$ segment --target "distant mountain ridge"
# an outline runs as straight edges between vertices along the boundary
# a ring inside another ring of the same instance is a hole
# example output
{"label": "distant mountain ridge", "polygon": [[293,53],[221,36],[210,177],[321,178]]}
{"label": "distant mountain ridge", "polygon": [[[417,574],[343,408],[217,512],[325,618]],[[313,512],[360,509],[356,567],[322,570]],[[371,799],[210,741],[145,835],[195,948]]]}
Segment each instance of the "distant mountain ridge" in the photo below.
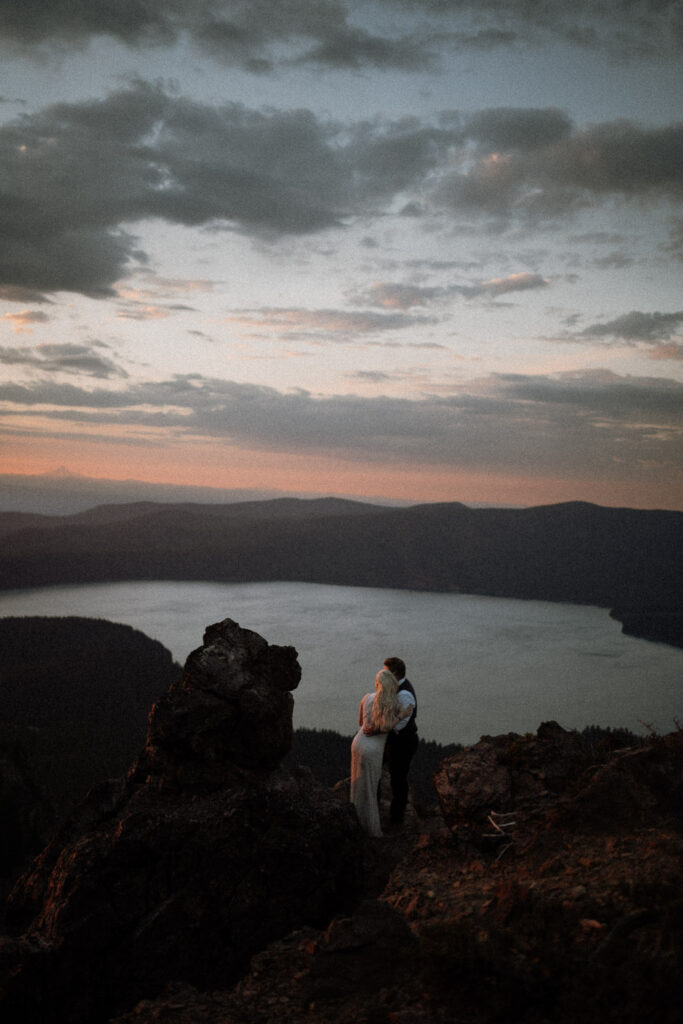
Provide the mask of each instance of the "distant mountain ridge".
{"label": "distant mountain ridge", "polygon": [[57,584],[156,579],[230,582],[286,581],[438,591],[591,604],[612,609],[616,618],[629,614],[630,630],[637,633],[645,612],[648,626],[642,634],[656,639],[659,621],[668,623],[660,639],[683,643],[680,619],[683,597],[683,512],[619,509],[578,502],[528,508],[472,508],[455,502],[396,508],[334,498],[307,499],[283,498],[220,505],[140,503],[102,506],[68,516],[42,516],[32,513],[0,513],[0,588],[5,590]]}
{"label": "distant mountain ridge", "polygon": [[161,502],[199,501],[213,502],[259,500],[276,496],[278,492],[259,489],[234,489],[186,485],[158,484],[133,479],[121,480],[83,476],[61,467],[54,472],[41,474],[0,474],[0,507],[8,511],[25,511],[61,515],[86,510],[93,506],[113,501],[120,502],[156,501]]}
{"label": "distant mountain ridge", "polygon": [[[97,505],[112,503],[160,502],[167,503],[193,502],[202,503],[250,502],[291,496],[308,499],[316,496],[312,493],[284,490],[280,488],[236,488],[202,485],[159,483],[133,479],[112,479],[104,477],[93,477],[71,472],[67,467],[60,467],[54,471],[40,474],[0,474],[0,509],[7,511],[28,512],[53,515],[66,515],[85,511]],[[364,501],[389,505],[406,505],[410,502],[366,495]]]}

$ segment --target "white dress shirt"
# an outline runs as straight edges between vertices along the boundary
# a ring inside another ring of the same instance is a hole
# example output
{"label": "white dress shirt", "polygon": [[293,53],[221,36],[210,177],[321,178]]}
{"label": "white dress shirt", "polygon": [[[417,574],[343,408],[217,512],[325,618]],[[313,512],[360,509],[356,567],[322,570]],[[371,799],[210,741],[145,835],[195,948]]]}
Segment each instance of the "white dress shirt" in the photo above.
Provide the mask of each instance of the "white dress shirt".
{"label": "white dress shirt", "polygon": [[[397,699],[400,711],[408,707],[412,709],[416,709],[416,700],[410,691],[406,689],[401,691],[397,695]],[[393,729],[394,732],[399,732],[407,726],[413,714],[401,719]],[[399,681],[399,686],[405,681],[405,677]]]}

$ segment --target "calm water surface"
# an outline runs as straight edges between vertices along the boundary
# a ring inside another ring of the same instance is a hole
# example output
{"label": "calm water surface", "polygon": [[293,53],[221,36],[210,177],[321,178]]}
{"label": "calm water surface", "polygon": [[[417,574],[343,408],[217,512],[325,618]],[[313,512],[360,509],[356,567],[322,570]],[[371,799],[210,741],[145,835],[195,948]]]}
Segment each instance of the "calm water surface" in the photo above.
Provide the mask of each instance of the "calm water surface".
{"label": "calm water surface", "polygon": [[295,695],[294,726],[333,729],[349,736],[355,731],[358,704],[388,654],[403,656],[418,693],[420,735],[441,742],[474,742],[485,733],[534,731],[542,721],[554,719],[568,729],[589,725],[620,726],[642,734],[646,723],[666,733],[683,717],[683,650],[624,636],[605,610],[591,607],[457,595],[291,583],[237,584],[146,582],[44,588],[0,594],[0,617],[30,615],[80,615],[129,624],[165,645],[182,665],[189,652],[201,644],[204,627],[228,617],[264,636],[268,642],[296,646],[303,676]]}

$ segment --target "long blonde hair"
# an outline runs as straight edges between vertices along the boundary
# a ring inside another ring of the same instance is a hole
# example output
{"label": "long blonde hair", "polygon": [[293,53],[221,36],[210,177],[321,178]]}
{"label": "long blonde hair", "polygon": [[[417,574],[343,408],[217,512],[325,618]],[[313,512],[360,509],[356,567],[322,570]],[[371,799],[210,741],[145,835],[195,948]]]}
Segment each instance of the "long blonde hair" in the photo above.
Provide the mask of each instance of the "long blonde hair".
{"label": "long blonde hair", "polygon": [[372,717],[375,728],[382,732],[388,732],[399,722],[397,693],[398,683],[393,673],[386,669],[382,669],[377,674],[375,681],[375,697],[372,708]]}

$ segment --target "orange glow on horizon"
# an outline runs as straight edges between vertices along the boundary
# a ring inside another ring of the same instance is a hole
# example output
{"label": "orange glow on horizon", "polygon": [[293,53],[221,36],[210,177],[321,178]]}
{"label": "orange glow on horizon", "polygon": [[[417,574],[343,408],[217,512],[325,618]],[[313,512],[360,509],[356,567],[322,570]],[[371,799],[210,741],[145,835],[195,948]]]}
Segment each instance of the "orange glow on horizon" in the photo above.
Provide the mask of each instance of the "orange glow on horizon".
{"label": "orange glow on horizon", "polygon": [[489,472],[467,472],[444,467],[357,463],[323,455],[262,452],[200,443],[175,447],[104,442],[89,437],[74,445],[73,439],[46,438],[39,445],[25,439],[15,441],[11,452],[6,450],[0,457],[0,474],[42,475],[55,473],[60,466],[77,476],[108,480],[132,480],[152,483],[230,489],[246,489],[343,496],[359,500],[383,498],[411,503],[459,501],[468,504],[531,506],[578,500],[609,506],[680,509],[683,505],[677,484],[638,485],[630,481],[570,479]]}

